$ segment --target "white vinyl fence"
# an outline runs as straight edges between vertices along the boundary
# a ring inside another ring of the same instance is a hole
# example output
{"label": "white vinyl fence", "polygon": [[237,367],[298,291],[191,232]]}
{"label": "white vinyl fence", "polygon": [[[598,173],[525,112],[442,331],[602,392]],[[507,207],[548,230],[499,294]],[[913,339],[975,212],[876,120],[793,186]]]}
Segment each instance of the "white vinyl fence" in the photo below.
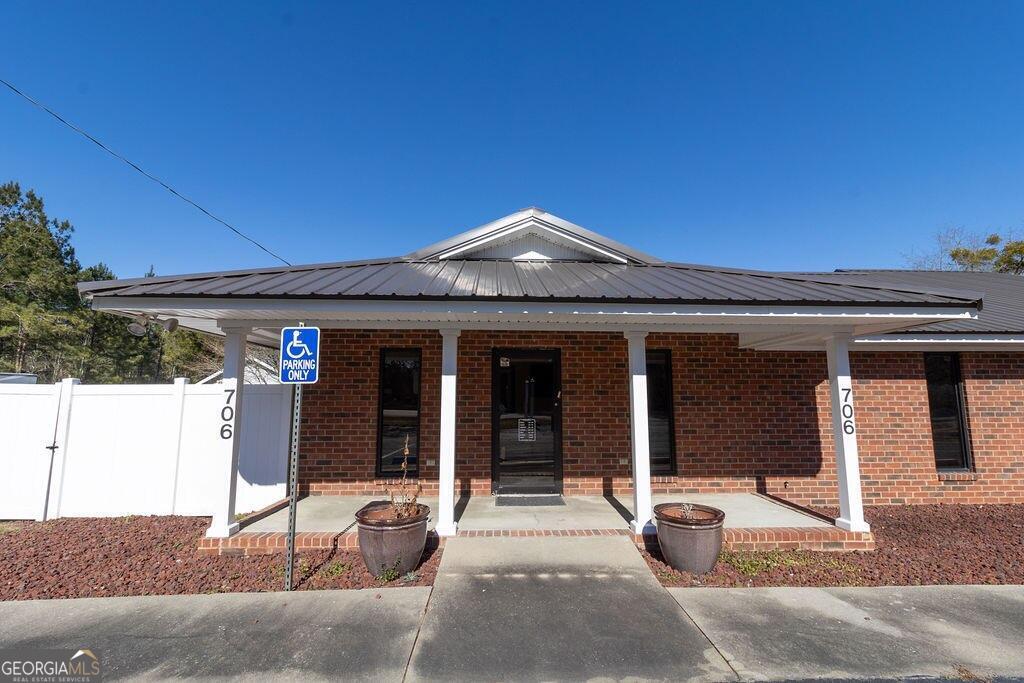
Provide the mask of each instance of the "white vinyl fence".
{"label": "white vinyl fence", "polygon": [[[0,519],[48,519],[58,517],[111,516],[142,514],[210,515],[226,484],[215,476],[214,461],[221,445],[223,389],[219,384],[191,385],[181,378],[170,385],[82,385],[71,379],[52,385],[0,384]],[[284,385],[246,385],[242,396],[241,439],[235,510],[242,512],[258,509],[285,497],[292,388]]]}

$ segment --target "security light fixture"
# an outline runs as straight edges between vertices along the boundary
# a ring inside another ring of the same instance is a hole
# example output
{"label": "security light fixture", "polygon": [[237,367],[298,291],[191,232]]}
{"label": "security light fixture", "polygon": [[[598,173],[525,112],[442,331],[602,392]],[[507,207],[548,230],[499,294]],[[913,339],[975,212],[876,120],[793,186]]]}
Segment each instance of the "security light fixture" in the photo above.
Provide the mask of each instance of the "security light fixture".
{"label": "security light fixture", "polygon": [[154,317],[140,315],[127,326],[129,333],[135,336],[141,337],[146,335],[148,326],[151,322],[159,324],[166,332],[172,332],[178,328],[180,322],[175,318],[169,318],[161,321]]}

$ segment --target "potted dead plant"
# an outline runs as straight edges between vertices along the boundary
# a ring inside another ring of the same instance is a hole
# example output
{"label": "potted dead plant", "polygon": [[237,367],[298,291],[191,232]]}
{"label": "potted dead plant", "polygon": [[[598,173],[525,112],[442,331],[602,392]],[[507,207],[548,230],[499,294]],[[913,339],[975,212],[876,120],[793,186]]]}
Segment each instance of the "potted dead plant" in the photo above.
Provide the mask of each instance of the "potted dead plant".
{"label": "potted dead plant", "polygon": [[703,574],[712,570],[720,554],[722,543],[722,531],[725,514],[722,510],[709,506],[687,503],[665,503],[654,506],[659,546],[666,562],[675,569],[695,574]]}
{"label": "potted dead plant", "polygon": [[356,512],[360,553],[367,568],[376,578],[382,575],[401,576],[412,571],[418,566],[425,547],[429,507],[417,502],[423,487],[419,483],[411,484],[407,478],[409,450],[407,437],[405,442],[401,466],[402,476],[400,483],[388,489],[389,501],[373,501]]}

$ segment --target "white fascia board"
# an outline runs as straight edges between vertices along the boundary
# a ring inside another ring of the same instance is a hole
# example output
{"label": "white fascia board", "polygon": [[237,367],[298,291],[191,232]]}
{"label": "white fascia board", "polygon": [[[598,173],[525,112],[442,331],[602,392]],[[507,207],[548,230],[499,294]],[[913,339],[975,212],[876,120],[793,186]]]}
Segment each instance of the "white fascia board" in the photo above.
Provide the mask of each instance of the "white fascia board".
{"label": "white fascia board", "polygon": [[453,258],[468,251],[475,251],[500,240],[512,239],[521,234],[526,234],[533,231],[541,234],[546,233],[571,244],[578,249],[603,256],[619,263],[628,263],[627,259],[619,255],[601,248],[589,242],[582,240],[559,228],[530,216],[525,221],[503,228],[497,229],[472,241],[463,244],[438,254],[438,258],[442,260]]}
{"label": "white fascia board", "polygon": [[878,326],[896,328],[947,320],[976,318],[973,308],[915,308],[911,307],[696,305],[527,301],[496,302],[478,301],[410,300],[255,299],[124,297],[97,297],[93,299],[93,309],[127,314],[145,312],[166,316],[217,320],[222,326],[301,319],[311,321],[391,321],[398,327],[404,322],[481,322],[585,324],[600,323],[705,325],[710,324],[804,324],[845,326],[862,334],[877,332]]}
{"label": "white fascia board", "polygon": [[894,334],[874,336],[863,336],[854,340],[854,350],[919,351],[958,350],[967,351],[1024,351],[1024,335],[1004,334],[951,334]]}

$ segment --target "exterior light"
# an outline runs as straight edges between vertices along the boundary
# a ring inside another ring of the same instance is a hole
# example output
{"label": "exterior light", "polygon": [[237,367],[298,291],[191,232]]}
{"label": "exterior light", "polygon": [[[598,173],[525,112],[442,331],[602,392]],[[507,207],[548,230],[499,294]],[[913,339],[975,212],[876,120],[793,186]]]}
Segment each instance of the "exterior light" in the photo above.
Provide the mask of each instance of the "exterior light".
{"label": "exterior light", "polygon": [[127,327],[129,332],[134,336],[141,337],[146,335],[149,323],[157,323],[167,332],[172,332],[179,327],[179,321],[175,318],[168,318],[162,321],[158,320],[157,318],[144,315],[139,315],[133,322],[129,323]]}

